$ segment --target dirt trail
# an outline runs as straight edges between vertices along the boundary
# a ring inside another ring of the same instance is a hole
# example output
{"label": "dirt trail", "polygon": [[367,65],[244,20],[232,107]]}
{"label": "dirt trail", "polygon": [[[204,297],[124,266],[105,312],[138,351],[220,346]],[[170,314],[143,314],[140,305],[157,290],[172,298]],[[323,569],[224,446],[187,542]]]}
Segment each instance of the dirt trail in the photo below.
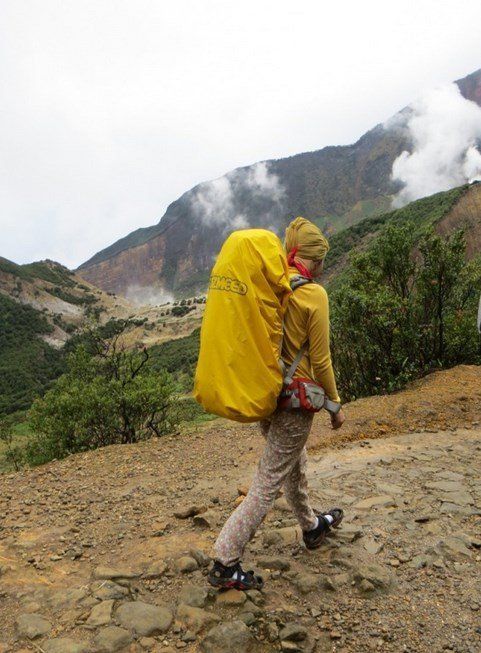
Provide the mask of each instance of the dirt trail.
{"label": "dirt trail", "polygon": [[[309,473],[313,503],[319,507],[342,506],[346,512],[345,523],[318,552],[306,552],[299,540],[299,532],[283,498],[279,499],[248,551],[246,562],[261,569],[267,581],[263,594],[204,592],[208,558],[217,530],[234,506],[240,485],[248,485],[262,442],[255,428],[218,421],[184,435],[130,446],[118,446],[75,456],[32,470],[0,476],[0,652],[85,653],[89,651],[192,651],[217,652],[318,651],[323,652],[404,651],[473,653],[481,650],[481,485],[481,369],[461,367],[429,377],[407,391],[388,397],[373,397],[346,407],[349,423],[342,437],[334,439],[321,415],[313,428]],[[173,516],[184,508],[208,509],[184,520]]]}

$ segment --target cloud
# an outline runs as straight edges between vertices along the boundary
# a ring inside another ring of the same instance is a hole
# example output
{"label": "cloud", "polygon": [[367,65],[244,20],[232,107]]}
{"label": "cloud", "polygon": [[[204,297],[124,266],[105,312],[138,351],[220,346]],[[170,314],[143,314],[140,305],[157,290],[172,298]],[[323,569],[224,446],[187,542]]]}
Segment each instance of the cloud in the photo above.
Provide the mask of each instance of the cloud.
{"label": "cloud", "polygon": [[413,200],[455,187],[467,182],[481,179],[481,155],[478,149],[481,139],[481,108],[475,103],[464,98],[455,84],[446,84],[430,90],[426,93],[405,112],[398,121],[386,123],[386,128],[402,129],[412,142],[412,152],[405,151],[394,161],[392,169],[392,179],[403,186],[394,199],[394,206],[401,206]]}
{"label": "cloud", "polygon": [[[0,254],[21,263],[48,257],[74,267],[134,229],[157,223],[169,204],[203,179],[216,178],[228,171],[258,160],[273,159],[323,147],[350,143],[411,99],[419,86],[461,77],[479,66],[479,28],[481,5],[478,0],[465,0],[460,11],[460,3],[425,0],[414,21],[410,12],[401,13],[397,3],[349,3],[321,3],[315,0],[294,4],[246,0],[242,3],[142,0],[138,3],[121,0],[85,0],[81,2],[50,0],[2,0],[0,28]],[[319,40],[319,25],[342,25],[344,47],[339,48],[339,29],[326,29]],[[366,47],[366,32],[376,33],[376,47]],[[384,57],[379,53],[403,51],[403,57]]]}
{"label": "cloud", "polygon": [[[239,199],[248,196],[247,204],[261,201],[265,204],[264,218],[269,217],[273,211],[279,211],[285,196],[285,190],[277,175],[270,171],[267,162],[261,162],[249,167],[237,170],[217,179],[201,184],[191,199],[191,206],[197,217],[205,226],[218,226],[228,230],[246,228],[250,226],[248,217],[237,208],[237,204],[246,204]],[[256,227],[261,225],[255,223]]]}

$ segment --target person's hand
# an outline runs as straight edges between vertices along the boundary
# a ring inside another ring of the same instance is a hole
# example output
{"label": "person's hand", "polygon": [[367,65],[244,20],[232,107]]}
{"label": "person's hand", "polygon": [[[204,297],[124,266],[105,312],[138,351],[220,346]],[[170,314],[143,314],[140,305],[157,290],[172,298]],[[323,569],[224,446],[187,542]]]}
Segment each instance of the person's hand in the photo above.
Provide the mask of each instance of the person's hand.
{"label": "person's hand", "polygon": [[343,424],[345,420],[345,416],[343,411],[342,408],[335,414],[331,413],[331,424],[333,429],[335,430],[340,428]]}

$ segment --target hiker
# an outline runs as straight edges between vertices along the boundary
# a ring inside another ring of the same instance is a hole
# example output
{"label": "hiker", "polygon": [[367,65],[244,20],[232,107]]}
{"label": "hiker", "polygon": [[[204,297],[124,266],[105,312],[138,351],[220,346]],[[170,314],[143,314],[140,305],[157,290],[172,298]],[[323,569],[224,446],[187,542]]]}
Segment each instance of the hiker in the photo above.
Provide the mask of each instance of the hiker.
{"label": "hiker", "polygon": [[[306,547],[312,549],[319,547],[330,528],[338,526],[343,517],[342,509],[336,508],[324,512],[314,511],[309,502],[306,475],[307,457],[306,444],[313,420],[313,412],[299,408],[289,408],[289,393],[281,394],[278,407],[270,418],[260,422],[262,432],[266,439],[266,445],[247,496],[226,522],[214,546],[215,560],[208,578],[211,585],[222,588],[260,589],[263,583],[262,578],[251,571],[243,571],[241,560],[246,545],[251,540],[283,486],[286,498],[299,522]],[[312,281],[321,275],[325,256],[329,248],[328,242],[316,225],[300,216],[287,226],[284,246],[287,254],[290,276],[300,277],[304,284],[294,290],[288,301],[284,319],[284,334],[282,346],[282,359],[288,368],[298,358],[301,358],[293,377],[313,381],[321,385],[330,401],[332,429],[341,428],[345,418],[341,407],[330,356],[328,298],[325,289]]]}

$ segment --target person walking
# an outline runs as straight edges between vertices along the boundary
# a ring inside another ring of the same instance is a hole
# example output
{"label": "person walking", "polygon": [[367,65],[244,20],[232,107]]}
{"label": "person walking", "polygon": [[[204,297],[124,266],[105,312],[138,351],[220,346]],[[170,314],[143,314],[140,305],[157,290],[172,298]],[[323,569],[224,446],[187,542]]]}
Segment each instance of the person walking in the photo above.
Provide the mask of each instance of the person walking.
{"label": "person walking", "polygon": [[[214,546],[215,558],[208,577],[209,584],[219,588],[260,589],[263,584],[262,578],[242,568],[241,561],[246,546],[252,538],[274,502],[280,489],[284,486],[285,496],[299,523],[303,533],[303,540],[307,548],[314,549],[320,546],[329,530],[338,526],[344,515],[339,507],[323,512],[314,510],[309,502],[306,472],[307,462],[306,444],[313,420],[313,412],[301,408],[282,408],[289,401],[281,395],[279,406],[271,417],[259,423],[267,441],[247,496],[225,523]],[[341,406],[331,360],[329,341],[329,309],[327,291],[313,280],[321,276],[325,257],[329,248],[328,242],[316,225],[300,216],[287,226],[284,244],[289,264],[289,276],[301,279],[302,285],[294,290],[288,302],[284,318],[284,333],[282,347],[282,360],[287,367],[298,361],[293,379],[309,380],[321,386],[330,401],[332,428],[337,429],[341,427],[345,419]]]}

